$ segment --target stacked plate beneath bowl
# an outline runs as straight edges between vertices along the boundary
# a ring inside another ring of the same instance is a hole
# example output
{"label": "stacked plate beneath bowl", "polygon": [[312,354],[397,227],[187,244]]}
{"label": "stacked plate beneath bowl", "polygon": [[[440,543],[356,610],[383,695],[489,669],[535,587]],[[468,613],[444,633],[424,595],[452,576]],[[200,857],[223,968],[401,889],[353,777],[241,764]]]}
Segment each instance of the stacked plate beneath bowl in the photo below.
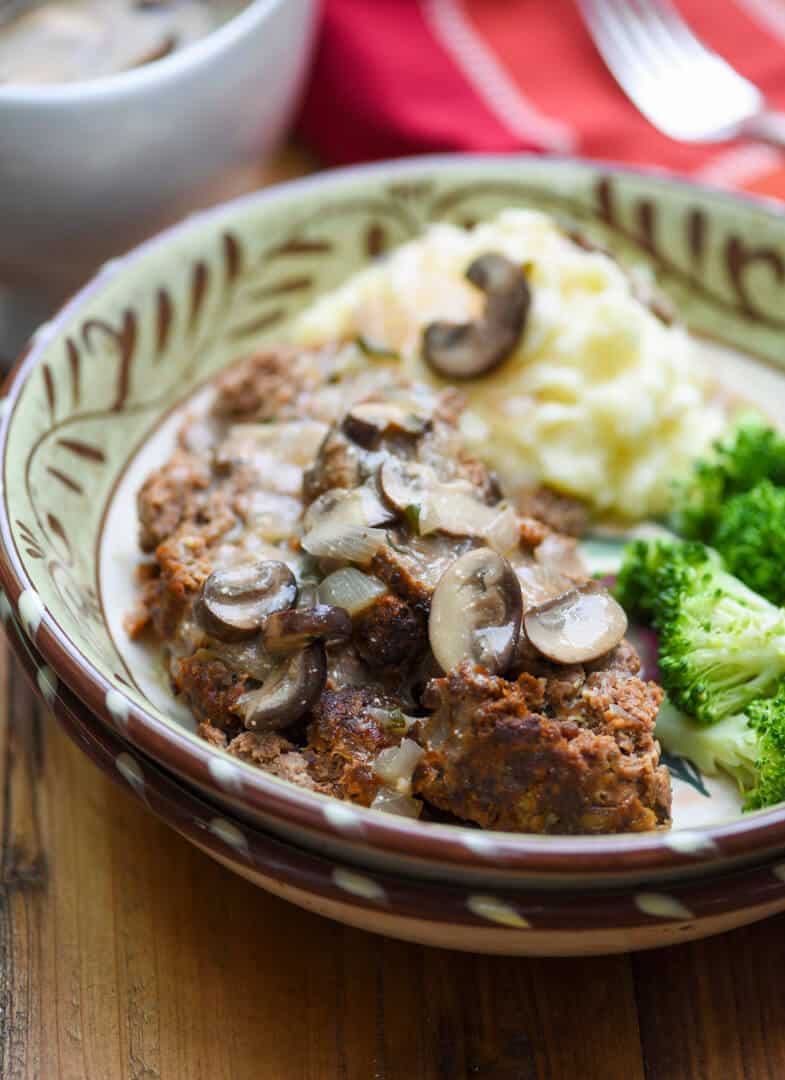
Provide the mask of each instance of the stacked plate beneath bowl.
{"label": "stacked plate beneath bowl", "polygon": [[360,927],[441,946],[501,953],[574,954],[652,947],[714,933],[785,909],[785,810],[781,807],[743,816],[702,778],[682,768],[680,800],[696,804],[671,832],[603,837],[539,837],[417,822],[327,799],[253,768],[200,740],[177,715],[173,700],[144,651],[129,644],[121,620],[134,601],[134,561],[111,545],[113,536],[136,534],[133,492],[165,443],[166,418],[229,362],[276,339],[288,318],[380,251],[410,237],[432,220],[477,221],[510,204],[536,206],[567,217],[633,262],[646,262],[674,292],[691,329],[719,335],[725,345],[769,360],[769,366],[739,356],[742,382],[775,401],[785,396],[781,356],[779,274],[745,273],[765,244],[765,266],[785,267],[785,221],[781,211],[657,177],[542,159],[449,159],[404,162],[329,174],[267,191],[191,219],[108,267],[39,333],[8,383],[2,420],[3,490],[0,505],[0,610],[14,649],[57,718],[89,755],[181,834],[235,871],[293,902]]}

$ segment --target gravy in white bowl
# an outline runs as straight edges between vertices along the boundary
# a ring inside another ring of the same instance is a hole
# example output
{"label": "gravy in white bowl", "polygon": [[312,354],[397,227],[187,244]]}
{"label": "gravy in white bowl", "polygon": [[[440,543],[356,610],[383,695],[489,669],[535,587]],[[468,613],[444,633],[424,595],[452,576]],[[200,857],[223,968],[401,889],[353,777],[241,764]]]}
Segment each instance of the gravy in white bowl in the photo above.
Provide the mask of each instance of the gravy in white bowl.
{"label": "gravy in white bowl", "polygon": [[49,84],[93,79],[131,69],[164,57],[205,36],[244,6],[242,0],[43,0],[10,0],[10,11],[0,13],[0,84]]}

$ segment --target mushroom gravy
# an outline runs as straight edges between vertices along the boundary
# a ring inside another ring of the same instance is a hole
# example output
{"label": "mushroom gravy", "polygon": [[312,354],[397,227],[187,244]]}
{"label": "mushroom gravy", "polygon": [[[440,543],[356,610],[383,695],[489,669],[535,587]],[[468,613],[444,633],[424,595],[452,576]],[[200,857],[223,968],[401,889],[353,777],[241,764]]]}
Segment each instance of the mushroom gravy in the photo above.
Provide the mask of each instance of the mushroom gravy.
{"label": "mushroom gravy", "polygon": [[242,0],[78,0],[11,0],[7,7],[0,10],[0,84],[36,84],[70,82],[93,79],[131,69],[164,57],[206,36],[245,5]]}
{"label": "mushroom gravy", "polygon": [[638,677],[640,660],[625,639],[625,615],[601,586],[589,581],[574,538],[563,531],[582,521],[574,502],[552,493],[512,505],[489,470],[466,450],[460,426],[464,398],[456,389],[423,387],[404,379],[391,361],[370,363],[357,343],[310,350],[273,350],[238,364],[216,380],[211,405],[184,423],[171,459],[148,476],[139,490],[140,545],[147,556],[139,567],[140,604],[127,620],[128,631],[162,646],[169,683],[197,721],[199,734],[220,749],[310,790],[390,812],[517,831],[590,833],[640,831],[670,825],[670,781],[652,733],[662,691]]}

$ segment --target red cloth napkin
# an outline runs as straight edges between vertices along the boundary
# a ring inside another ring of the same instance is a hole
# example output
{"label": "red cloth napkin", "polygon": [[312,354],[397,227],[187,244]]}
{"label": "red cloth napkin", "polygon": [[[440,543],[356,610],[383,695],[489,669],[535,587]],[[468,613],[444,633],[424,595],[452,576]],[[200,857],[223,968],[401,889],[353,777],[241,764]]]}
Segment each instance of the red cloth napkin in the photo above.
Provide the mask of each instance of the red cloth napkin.
{"label": "red cloth napkin", "polygon": [[[785,197],[785,154],[770,147],[740,142],[708,147],[676,143],[655,131],[620,91],[595,49],[572,0],[325,0],[320,41],[300,121],[300,132],[328,163],[337,164],[436,151],[536,151],[578,155],[634,163],[652,163],[717,183],[730,184]],[[763,90],[773,106],[785,109],[785,0],[679,0],[678,6],[697,34]]]}

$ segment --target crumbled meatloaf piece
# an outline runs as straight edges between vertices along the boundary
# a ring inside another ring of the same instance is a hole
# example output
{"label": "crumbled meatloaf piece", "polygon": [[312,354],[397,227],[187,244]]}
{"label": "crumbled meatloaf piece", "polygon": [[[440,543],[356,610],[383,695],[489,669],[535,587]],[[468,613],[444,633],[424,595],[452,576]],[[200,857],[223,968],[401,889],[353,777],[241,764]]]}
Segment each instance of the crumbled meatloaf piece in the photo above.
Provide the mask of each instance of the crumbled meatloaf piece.
{"label": "crumbled meatloaf piece", "polygon": [[375,714],[375,710],[395,708],[391,703],[368,689],[325,690],[314,711],[314,718],[309,729],[309,747],[315,754],[312,771],[318,782],[332,787],[346,799],[368,806],[381,786],[374,773],[374,761],[380,750],[400,744],[401,734],[383,728]]}
{"label": "crumbled meatloaf piece", "polygon": [[178,624],[213,568],[207,553],[208,546],[204,536],[186,527],[158,546],[155,553],[157,574],[146,582],[143,588],[143,598],[155,630],[163,640],[170,639],[175,634]]}
{"label": "crumbled meatloaf piece", "polygon": [[179,448],[168,462],[149,476],[137,495],[137,507],[140,526],[140,545],[143,551],[151,552],[174,532],[184,518],[195,516],[210,481],[210,470],[205,461]]}
{"label": "crumbled meatloaf piece", "polygon": [[545,539],[549,536],[551,531],[547,525],[535,518],[525,517],[519,517],[520,533],[520,541],[522,546],[533,550],[540,546]]}
{"label": "crumbled meatloaf piece", "polygon": [[562,494],[546,486],[542,486],[536,489],[516,492],[513,501],[518,512],[544,523],[556,532],[578,537],[582,536],[587,530],[589,522],[588,508],[584,502],[574,497]]}
{"label": "crumbled meatloaf piece", "polygon": [[234,366],[216,379],[216,394],[212,414],[236,421],[265,420],[288,418],[298,418],[296,404],[308,381],[303,368],[298,362],[296,354],[284,350],[278,350],[253,356]]}
{"label": "crumbled meatloaf piece", "polygon": [[353,640],[355,648],[362,659],[373,668],[399,667],[407,661],[422,654],[428,646],[427,625],[424,615],[399,598],[391,595],[384,595],[353,620]]}
{"label": "crumbled meatloaf piece", "polygon": [[335,795],[335,791],[331,785],[317,781],[314,776],[314,755],[308,751],[302,752],[284,737],[273,733],[264,734],[249,732],[243,732],[232,740],[227,747],[228,753],[263,769],[271,774],[313,791],[319,791],[324,794]]}
{"label": "crumbled meatloaf piece", "polygon": [[[670,790],[668,770],[659,764],[659,749],[652,732],[662,693],[660,688],[619,671],[594,673],[581,685],[576,671],[570,708],[565,707],[561,689],[552,702],[547,680],[524,674],[515,682],[489,676],[465,664],[429,685],[426,703],[437,711],[422,724],[427,751],[414,772],[414,791],[438,807],[487,828],[544,833],[606,833],[644,831],[670,823]],[[547,714],[551,705],[558,703],[559,716]]]}
{"label": "crumbled meatloaf piece", "polygon": [[220,748],[226,748],[227,744],[227,737],[226,732],[214,726],[208,722],[203,722],[198,725],[197,734],[203,739],[211,745]]}
{"label": "crumbled meatloaf piece", "polygon": [[638,675],[641,670],[641,660],[634,648],[627,639],[623,639],[616,648],[609,653],[595,661],[585,664],[585,670],[589,673],[597,671],[617,671],[626,672],[631,675]]}
{"label": "crumbled meatloaf piece", "polygon": [[175,689],[185,698],[198,721],[231,734],[237,733],[242,727],[241,720],[233,710],[238,700],[247,689],[247,679],[234,672],[220,660],[213,658],[208,654],[199,651],[185,658],[173,660],[170,666]]}

